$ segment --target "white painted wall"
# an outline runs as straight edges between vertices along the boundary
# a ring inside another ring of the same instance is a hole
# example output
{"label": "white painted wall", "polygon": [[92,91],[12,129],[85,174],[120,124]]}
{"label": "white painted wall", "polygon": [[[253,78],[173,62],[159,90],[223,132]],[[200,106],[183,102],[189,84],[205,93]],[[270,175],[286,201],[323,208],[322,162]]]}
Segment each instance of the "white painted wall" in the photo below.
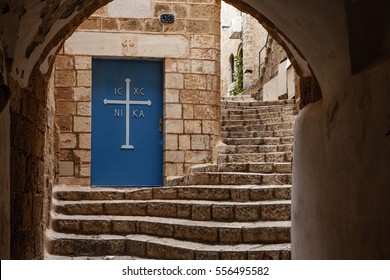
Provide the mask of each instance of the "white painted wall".
{"label": "white painted wall", "polygon": [[278,100],[278,76],[276,76],[265,84],[264,83],[263,90],[263,100],[266,101],[271,101]]}
{"label": "white painted wall", "polygon": [[292,99],[295,95],[295,72],[293,67],[290,63],[290,65],[287,70],[287,87],[288,99]]}
{"label": "white painted wall", "polygon": [[280,96],[286,93],[287,93],[287,71],[286,67],[288,62],[288,60],[285,60],[279,64],[278,69],[278,77],[277,75],[278,83],[278,91],[277,89],[278,96]]}

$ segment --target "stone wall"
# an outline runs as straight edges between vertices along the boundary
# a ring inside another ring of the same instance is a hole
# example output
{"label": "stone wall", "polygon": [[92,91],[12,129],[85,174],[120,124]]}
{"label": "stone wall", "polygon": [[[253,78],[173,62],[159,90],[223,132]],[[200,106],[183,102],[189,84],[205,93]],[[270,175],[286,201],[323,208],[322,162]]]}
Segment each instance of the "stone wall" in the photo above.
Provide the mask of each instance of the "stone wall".
{"label": "stone wall", "polygon": [[9,106],[6,106],[0,113],[0,182],[0,260],[10,259],[10,115]]}
{"label": "stone wall", "polygon": [[[165,1],[151,1],[148,15],[146,6],[142,13],[131,14],[131,10],[126,14],[120,14],[120,9],[114,7],[122,2],[117,0],[100,9],[80,25],[76,32],[65,42],[56,59],[54,77],[56,105],[56,114],[60,131],[60,163],[62,176],[60,181],[64,183],[89,184],[90,171],[91,107],[91,56],[160,58],[164,60],[165,73],[164,96],[164,176],[184,175],[192,165],[206,162],[212,155],[212,149],[219,140],[219,107],[220,65],[219,61],[220,29],[220,0],[213,0],[169,2]],[[163,24],[158,20],[161,13],[173,13],[177,20],[172,24]]]}
{"label": "stone wall", "polygon": [[287,55],[282,46],[277,43],[272,37],[269,37],[267,47],[262,51],[261,56],[263,57],[262,62],[261,78],[262,84],[265,84],[271,80],[278,75],[278,70],[279,64],[283,61],[287,59]]}
{"label": "stone wall", "polygon": [[21,89],[15,81],[11,80],[10,87],[13,93],[10,100],[11,146],[10,160],[11,164],[10,173],[12,186],[10,194],[11,216],[11,259],[39,259],[43,258],[43,251],[44,213],[48,213],[48,209],[45,206],[45,191],[48,187],[46,184],[44,175],[45,171],[44,154],[46,128],[46,97],[47,83],[43,77],[36,77],[34,80],[34,88],[29,88]]}
{"label": "stone wall", "polygon": [[256,84],[260,77],[259,68],[260,64],[259,57],[259,53],[265,44],[267,39],[267,32],[256,19],[251,16],[247,14],[243,14],[243,62],[244,66],[243,68],[244,76],[243,81],[245,90],[246,89]]}

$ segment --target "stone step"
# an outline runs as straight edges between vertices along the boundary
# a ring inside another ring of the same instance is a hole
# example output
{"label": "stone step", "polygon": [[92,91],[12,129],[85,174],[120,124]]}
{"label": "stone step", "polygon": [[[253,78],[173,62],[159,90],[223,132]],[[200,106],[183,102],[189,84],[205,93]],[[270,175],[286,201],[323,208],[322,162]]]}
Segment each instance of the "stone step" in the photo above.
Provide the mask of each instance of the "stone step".
{"label": "stone step", "polygon": [[296,112],[295,108],[291,106],[287,107],[283,106],[271,106],[267,107],[233,107],[231,108],[227,107],[225,108],[221,107],[221,115],[223,116],[236,115],[247,116],[245,115],[263,114],[268,113],[283,112],[281,113],[290,112],[288,113]]}
{"label": "stone step", "polygon": [[248,138],[269,137],[280,137],[293,136],[293,129],[283,129],[285,130],[265,131],[256,131],[236,132],[226,132],[222,131],[221,133],[224,137],[225,138]]}
{"label": "stone step", "polygon": [[260,107],[267,106],[286,106],[290,105],[295,106],[295,100],[289,99],[291,100],[286,100],[266,101],[246,101],[236,100],[238,101],[230,100],[232,101],[224,100],[221,101],[221,105],[230,105],[243,107],[248,106],[255,107],[262,106]]}
{"label": "stone step", "polygon": [[262,101],[255,101],[257,102],[249,101],[222,101],[221,104],[221,108],[224,109],[235,109],[240,108],[244,109],[261,108],[279,108],[281,107],[294,109],[296,108],[295,104],[268,104],[262,105]]}
{"label": "stone step", "polygon": [[[53,189],[53,198],[60,201],[77,201],[114,200],[118,201],[123,200],[151,200],[155,199],[164,200],[199,200],[222,201],[250,201],[273,200],[286,200],[290,199],[290,185],[279,186],[243,185],[245,186],[229,185],[189,185],[187,186],[173,187],[143,188],[139,189],[123,188],[101,188],[78,186],[55,186]],[[198,173],[203,173],[200,169]],[[271,192],[274,196],[269,196]],[[256,169],[255,165],[252,170]]]}
{"label": "stone step", "polygon": [[292,156],[293,156],[292,152],[278,152],[274,153],[256,153],[234,154],[219,154],[217,160],[218,164],[229,163],[238,163],[259,162],[265,162],[269,163],[282,162],[289,162],[289,164],[292,160]]}
{"label": "stone step", "polygon": [[272,174],[262,173],[231,172],[210,172],[206,173],[198,173],[190,174],[183,176],[181,180],[170,182],[171,187],[173,184],[180,185],[256,185],[291,184],[292,180],[291,178],[291,174],[285,173]]}
{"label": "stone step", "polygon": [[68,234],[58,233],[51,230],[46,231],[45,245],[46,251],[50,254],[54,255],[77,256],[87,256],[120,255],[134,256],[143,258],[160,259],[180,259],[193,260],[197,259],[201,260],[216,259],[282,259],[286,260],[291,259],[291,245],[288,243],[276,244],[250,244],[228,245],[210,245],[194,242],[184,241],[168,238],[155,237],[147,235],[129,235],[125,236],[111,235],[95,235],[89,236],[77,234]]}
{"label": "stone step", "polygon": [[216,164],[202,164],[198,165],[195,165],[190,168],[190,173],[198,173],[213,172],[217,172],[218,170],[218,165]]}
{"label": "stone step", "polygon": [[296,113],[293,111],[271,112],[273,113],[263,113],[253,114],[249,113],[243,114],[245,113],[241,111],[237,114],[221,115],[221,119],[224,121],[232,121],[237,120],[235,121],[250,120],[266,120],[274,118],[290,118],[295,117]]}
{"label": "stone step", "polygon": [[268,124],[248,125],[237,125],[225,126],[227,125],[221,126],[222,133],[223,132],[246,132],[255,131],[259,132],[264,131],[275,131],[280,130],[293,129],[293,123],[278,123],[276,124]]}
{"label": "stone step", "polygon": [[270,145],[289,144],[293,144],[293,138],[292,136],[290,137],[269,137],[249,138],[227,138],[223,139],[223,143],[227,144],[228,145]]}
{"label": "stone step", "polygon": [[238,94],[240,95],[230,96],[223,96],[222,95],[221,100],[229,100],[244,99],[252,99],[252,96],[249,94]]}
{"label": "stone step", "polygon": [[219,164],[218,167],[218,171],[221,172],[237,172],[258,173],[283,173],[287,174],[292,173],[292,164],[290,163],[228,163],[224,164]]}
{"label": "stone step", "polygon": [[278,221],[289,220],[291,215],[290,208],[291,202],[287,200],[261,201],[240,202],[220,201],[182,200],[164,200],[142,201],[122,200],[118,201],[112,200],[88,201],[57,201],[53,200],[53,209],[57,214],[72,215],[90,215],[94,216],[98,215],[115,216],[144,216],[174,218],[181,219],[209,221],[216,219],[216,221],[220,221],[220,215],[231,218],[231,221],[245,222],[254,221]]}
{"label": "stone step", "polygon": [[227,126],[236,126],[249,125],[247,126],[254,125],[265,125],[283,123],[293,123],[295,119],[295,116],[291,115],[287,116],[286,116],[267,118],[262,118],[260,117],[251,119],[249,118],[242,119],[242,116],[238,119],[231,119],[224,118],[222,117],[221,125],[222,127]]}
{"label": "stone step", "polygon": [[220,155],[225,154],[235,154],[256,153],[266,153],[287,152],[291,152],[293,148],[293,144],[287,144],[283,145],[233,145],[219,146],[218,148],[218,152]]}
{"label": "stone step", "polygon": [[[165,237],[173,238],[179,240],[205,243],[210,244],[234,244],[261,243],[265,244],[274,243],[286,243],[290,242],[290,233],[291,221],[276,221],[241,222],[243,223],[235,222],[197,221],[158,217],[138,216],[107,216],[73,215],[73,216],[57,214],[52,214],[51,227],[54,231],[64,233],[90,235],[120,235],[125,236],[131,234],[144,234],[152,236]],[[230,221],[231,217],[225,216],[221,213],[220,219]]]}

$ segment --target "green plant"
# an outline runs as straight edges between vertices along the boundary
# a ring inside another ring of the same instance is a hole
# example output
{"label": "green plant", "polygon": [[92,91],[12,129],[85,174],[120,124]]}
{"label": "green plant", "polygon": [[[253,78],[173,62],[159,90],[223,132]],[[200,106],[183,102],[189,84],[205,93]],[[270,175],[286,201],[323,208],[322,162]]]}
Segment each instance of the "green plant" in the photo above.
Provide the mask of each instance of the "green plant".
{"label": "green plant", "polygon": [[235,84],[234,87],[230,90],[230,94],[234,95],[235,96],[243,92],[244,91],[243,86],[243,60],[242,56],[235,56],[234,61],[235,67],[235,71],[233,75]]}

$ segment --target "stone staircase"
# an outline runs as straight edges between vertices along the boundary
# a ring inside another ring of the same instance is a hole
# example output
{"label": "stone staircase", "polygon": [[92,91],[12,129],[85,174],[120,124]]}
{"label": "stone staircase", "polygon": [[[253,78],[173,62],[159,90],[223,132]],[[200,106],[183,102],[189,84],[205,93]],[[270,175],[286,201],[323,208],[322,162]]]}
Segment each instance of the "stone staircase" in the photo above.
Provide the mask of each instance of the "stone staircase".
{"label": "stone staircase", "polygon": [[293,139],[292,127],[295,113],[293,101],[259,102],[246,97],[225,99],[221,102],[222,114],[222,134],[225,145],[219,147],[217,163],[213,164],[194,166],[188,175],[169,179],[164,188],[124,189],[56,186],[53,191],[53,208],[51,214],[51,228],[47,230],[45,245],[48,258],[74,258],[82,256],[89,258],[112,256],[130,259],[134,257],[160,259],[290,259],[290,196],[292,147]]}

